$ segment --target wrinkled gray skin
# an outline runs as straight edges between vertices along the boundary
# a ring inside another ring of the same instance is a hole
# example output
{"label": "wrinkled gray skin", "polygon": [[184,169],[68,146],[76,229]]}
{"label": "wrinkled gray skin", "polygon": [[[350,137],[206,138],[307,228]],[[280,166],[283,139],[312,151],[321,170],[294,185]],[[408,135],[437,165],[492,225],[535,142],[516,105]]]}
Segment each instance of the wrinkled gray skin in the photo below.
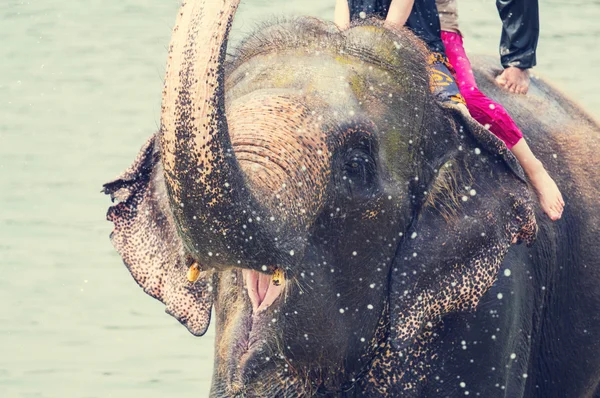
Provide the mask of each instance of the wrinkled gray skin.
{"label": "wrinkled gray skin", "polygon": [[[249,38],[225,63],[226,37],[238,2],[184,3],[171,42],[159,132],[146,143],[133,165],[104,189],[120,202],[109,210],[108,218],[116,224],[111,239],[137,282],[195,335],[205,333],[213,304],[216,316],[215,368],[211,396],[390,396],[435,397],[439,396],[532,397],[594,396],[599,379],[599,222],[597,213],[600,179],[597,157],[600,129],[586,114],[543,82],[535,79],[527,97],[509,95],[493,86],[494,66],[482,61],[475,63],[481,89],[506,106],[559,184],[568,204],[562,220],[553,224],[542,216],[512,155],[500,141],[460,111],[438,104],[429,91],[425,47],[407,31],[389,32],[373,21],[341,33],[332,25],[313,19],[299,19],[267,26]],[[277,268],[285,273],[284,291],[266,311],[254,314],[241,269],[270,274]],[[201,264],[199,280],[191,283],[185,275],[192,263]]]}

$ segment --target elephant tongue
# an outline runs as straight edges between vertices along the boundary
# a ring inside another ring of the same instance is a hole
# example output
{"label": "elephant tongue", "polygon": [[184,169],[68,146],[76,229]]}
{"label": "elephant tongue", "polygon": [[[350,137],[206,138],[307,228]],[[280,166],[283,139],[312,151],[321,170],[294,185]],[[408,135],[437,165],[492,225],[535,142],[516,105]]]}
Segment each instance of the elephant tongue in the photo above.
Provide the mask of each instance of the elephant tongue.
{"label": "elephant tongue", "polygon": [[273,275],[262,274],[256,271],[246,270],[242,270],[243,274],[245,285],[253,307],[253,313],[257,314],[263,311],[271,305],[283,291],[285,286],[285,282],[281,273],[277,273]]}

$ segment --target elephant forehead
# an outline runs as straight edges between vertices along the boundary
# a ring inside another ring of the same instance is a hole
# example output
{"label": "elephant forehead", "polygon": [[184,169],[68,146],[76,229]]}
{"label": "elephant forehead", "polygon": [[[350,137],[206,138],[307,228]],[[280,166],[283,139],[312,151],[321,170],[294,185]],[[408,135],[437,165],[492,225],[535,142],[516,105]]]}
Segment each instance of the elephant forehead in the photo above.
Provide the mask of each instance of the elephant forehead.
{"label": "elephant forehead", "polygon": [[327,144],[326,117],[309,108],[304,97],[292,94],[274,95],[271,91],[255,92],[235,100],[228,108],[228,117],[231,140],[235,155],[254,195],[269,206],[281,220],[295,224],[310,224],[308,217],[318,214],[325,200],[328,181],[331,173],[331,152]]}
{"label": "elephant forehead", "polygon": [[274,54],[267,54],[255,57],[247,63],[239,67],[227,77],[227,98],[237,99],[250,93],[257,92],[261,93],[267,90],[274,92],[278,90],[285,91],[295,91],[319,98],[330,107],[358,111],[358,102],[355,94],[349,84],[356,62],[349,62],[342,57],[317,49],[311,48],[290,50]]}

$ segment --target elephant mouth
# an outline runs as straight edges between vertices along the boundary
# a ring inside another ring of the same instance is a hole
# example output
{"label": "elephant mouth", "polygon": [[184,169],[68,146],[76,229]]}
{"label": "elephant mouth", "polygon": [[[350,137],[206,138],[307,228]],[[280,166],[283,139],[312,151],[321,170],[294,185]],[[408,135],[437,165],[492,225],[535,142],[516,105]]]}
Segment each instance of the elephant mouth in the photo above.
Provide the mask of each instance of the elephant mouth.
{"label": "elephant mouth", "polygon": [[228,365],[228,388],[232,394],[241,393],[247,386],[247,382],[255,377],[271,365],[270,354],[271,328],[278,310],[268,311],[266,309],[274,309],[279,303],[278,298],[283,295],[285,289],[286,281],[282,271],[277,268],[272,275],[250,270],[242,269],[243,283],[252,307],[251,311],[240,311],[233,334],[237,337],[229,352]]}
{"label": "elephant mouth", "polygon": [[285,278],[283,272],[277,268],[272,275],[260,273],[252,270],[243,270],[244,284],[251,302],[252,303],[253,315],[257,315],[264,311],[273,304],[285,289]]}

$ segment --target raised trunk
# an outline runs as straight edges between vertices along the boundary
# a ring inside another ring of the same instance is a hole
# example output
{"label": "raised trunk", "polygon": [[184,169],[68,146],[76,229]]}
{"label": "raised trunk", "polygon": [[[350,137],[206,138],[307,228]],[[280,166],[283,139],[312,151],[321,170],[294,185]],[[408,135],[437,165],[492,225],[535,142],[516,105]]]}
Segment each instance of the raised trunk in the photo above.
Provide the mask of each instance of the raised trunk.
{"label": "raised trunk", "polygon": [[[269,239],[257,239],[256,235],[266,229],[250,219],[267,220],[246,186],[245,179],[232,150],[224,107],[224,63],[228,35],[239,0],[186,1],[181,7],[171,41],[163,97],[161,120],[161,152],[169,198],[175,221],[187,250],[202,263],[213,266],[236,264],[240,258],[260,252],[271,251]],[[274,261],[263,256],[256,261]],[[259,263],[247,265],[253,268],[262,267]]]}

